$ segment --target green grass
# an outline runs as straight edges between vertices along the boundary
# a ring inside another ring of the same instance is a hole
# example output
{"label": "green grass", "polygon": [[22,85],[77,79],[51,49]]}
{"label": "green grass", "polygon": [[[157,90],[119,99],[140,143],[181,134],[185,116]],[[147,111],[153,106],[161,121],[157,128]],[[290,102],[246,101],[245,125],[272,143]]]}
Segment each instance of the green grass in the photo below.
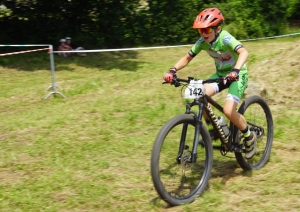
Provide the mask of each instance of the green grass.
{"label": "green grass", "polygon": [[[300,53],[300,37],[251,42],[244,43],[250,53],[249,64],[250,81],[264,82],[269,96],[268,100],[274,117],[274,143],[269,163],[260,170],[246,173],[237,165],[233,154],[229,153],[230,158],[222,157],[218,151],[214,152],[214,170],[207,190],[192,204],[169,208],[160,200],[153,186],[150,174],[150,155],[154,139],[162,125],[173,116],[184,112],[184,105],[180,95],[180,89],[161,84],[163,75],[178,59],[188,52],[189,47],[124,52],[94,53],[84,58],[73,57],[66,59],[55,56],[56,82],[67,99],[52,95],[47,100],[43,99],[51,90],[45,91],[51,84],[51,77],[49,55],[40,52],[0,58],[0,148],[0,211],[167,211],[299,211],[300,177],[299,119],[300,117],[297,88],[299,77],[297,57]],[[201,53],[183,70],[178,73],[179,77],[196,76],[206,78],[214,71],[213,61],[205,53]],[[215,97],[221,104],[224,100],[224,94],[220,94]]]}

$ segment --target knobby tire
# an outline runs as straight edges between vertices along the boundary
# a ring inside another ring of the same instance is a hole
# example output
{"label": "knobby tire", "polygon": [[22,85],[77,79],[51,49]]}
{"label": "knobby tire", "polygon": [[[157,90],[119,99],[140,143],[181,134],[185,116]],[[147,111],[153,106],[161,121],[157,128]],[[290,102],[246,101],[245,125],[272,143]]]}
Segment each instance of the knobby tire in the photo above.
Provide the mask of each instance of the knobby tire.
{"label": "knobby tire", "polygon": [[[258,138],[257,139],[257,147],[258,153],[253,158],[248,160],[243,156],[245,154],[241,153],[235,152],[235,156],[237,161],[241,167],[245,170],[256,170],[262,168],[267,162],[270,156],[273,140],[273,120],[271,111],[266,101],[262,97],[258,96],[250,96],[243,102],[238,111],[239,113],[244,115],[245,118],[248,123],[248,126],[251,131],[251,126],[249,123],[253,123],[258,126],[263,126],[264,130],[264,135]],[[235,140],[241,144],[243,137],[240,131],[236,131]]]}
{"label": "knobby tire", "polygon": [[[213,152],[212,143],[208,131],[202,123],[201,125],[199,138],[201,145],[198,145],[198,157],[196,163],[192,163],[185,165],[184,161],[179,164],[176,160],[178,153],[181,133],[176,134],[172,139],[173,130],[182,129],[181,125],[187,124],[188,126],[187,132],[192,128],[194,134],[190,136],[190,140],[187,139],[186,144],[192,140],[193,140],[195,132],[195,121],[194,116],[187,114],[183,114],[174,117],[167,122],[160,130],[155,140],[151,156],[151,173],[154,186],[161,199],[167,202],[168,204],[173,206],[190,203],[206,189],[211,173],[213,162]],[[179,177],[179,185],[174,185],[177,183],[168,183],[184,172],[184,176]],[[188,185],[188,178],[191,174],[191,185]],[[195,175],[200,175],[198,179]],[[166,153],[166,157],[162,156]],[[177,169],[177,172],[172,171]],[[170,190],[168,187],[171,186]]]}

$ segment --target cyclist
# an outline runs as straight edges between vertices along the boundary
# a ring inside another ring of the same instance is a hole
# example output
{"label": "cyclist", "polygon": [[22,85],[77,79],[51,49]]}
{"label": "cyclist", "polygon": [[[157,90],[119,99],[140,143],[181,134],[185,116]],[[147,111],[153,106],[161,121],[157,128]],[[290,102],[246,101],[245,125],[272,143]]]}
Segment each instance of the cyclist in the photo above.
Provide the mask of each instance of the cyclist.
{"label": "cyclist", "polygon": [[224,18],[221,12],[218,8],[207,8],[199,13],[194,21],[193,28],[198,30],[201,37],[193,46],[190,51],[177,62],[164,76],[164,80],[171,83],[174,76],[176,77],[176,72],[185,67],[201,50],[205,50],[215,61],[216,71],[210,78],[225,77],[223,82],[206,84],[205,83],[206,93],[209,97],[225,89],[228,89],[228,93],[225,102],[223,111],[227,118],[237,126],[244,135],[244,143],[246,152],[245,157],[250,160],[256,153],[256,134],[250,131],[243,115],[239,114],[236,110],[238,104],[247,86],[248,80],[248,73],[245,63],[248,57],[248,52],[242,44],[226,31],[221,28],[221,24],[224,22]]}

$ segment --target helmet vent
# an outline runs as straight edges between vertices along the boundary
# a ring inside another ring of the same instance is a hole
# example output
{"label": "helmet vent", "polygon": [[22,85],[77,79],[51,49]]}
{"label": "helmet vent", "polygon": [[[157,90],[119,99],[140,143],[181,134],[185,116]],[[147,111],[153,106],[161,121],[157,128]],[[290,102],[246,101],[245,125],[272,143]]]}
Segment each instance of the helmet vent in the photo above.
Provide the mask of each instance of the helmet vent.
{"label": "helmet vent", "polygon": [[224,19],[224,18],[221,11],[217,8],[208,8],[199,13],[194,21],[193,28],[204,28],[217,26],[223,23]]}
{"label": "helmet vent", "polygon": [[208,20],[209,19],[211,15],[209,15],[209,14],[205,16],[204,21]]}
{"label": "helmet vent", "polygon": [[216,21],[217,19],[218,21],[218,18],[214,18],[211,22],[212,23]]}

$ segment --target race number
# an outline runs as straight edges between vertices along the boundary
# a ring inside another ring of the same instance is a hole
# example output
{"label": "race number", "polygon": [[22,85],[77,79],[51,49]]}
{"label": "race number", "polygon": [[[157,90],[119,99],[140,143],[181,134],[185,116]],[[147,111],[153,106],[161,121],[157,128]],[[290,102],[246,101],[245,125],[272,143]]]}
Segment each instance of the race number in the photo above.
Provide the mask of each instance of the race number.
{"label": "race number", "polygon": [[204,96],[205,94],[205,89],[203,85],[202,80],[191,80],[189,85],[186,87],[185,94],[185,99],[196,99]]}

